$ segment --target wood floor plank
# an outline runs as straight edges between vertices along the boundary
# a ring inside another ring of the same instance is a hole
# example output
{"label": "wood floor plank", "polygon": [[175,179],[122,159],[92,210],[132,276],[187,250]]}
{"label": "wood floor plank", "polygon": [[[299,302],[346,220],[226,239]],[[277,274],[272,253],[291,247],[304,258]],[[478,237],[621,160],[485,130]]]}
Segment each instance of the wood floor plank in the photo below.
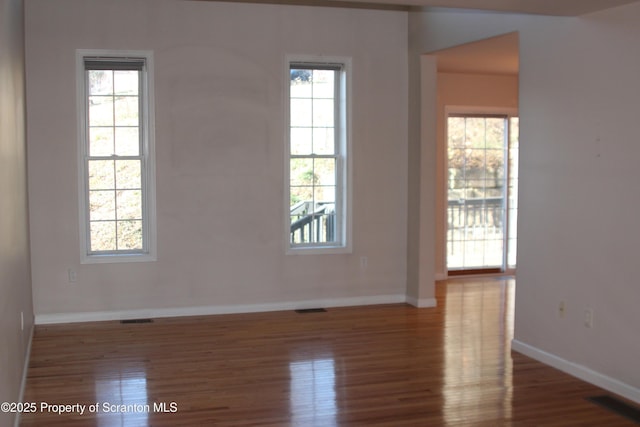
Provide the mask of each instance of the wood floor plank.
{"label": "wood floor plank", "polygon": [[[35,331],[24,401],[62,405],[86,405],[85,413],[59,414],[42,410],[22,415],[21,426],[109,427],[154,426],[472,426],[633,426],[632,422],[584,399],[606,392],[510,350],[512,336],[514,284],[512,280],[468,280],[438,284],[436,308],[418,309],[402,304],[339,308],[315,313],[277,312],[157,319],[150,323],[93,322],[81,324],[38,326]],[[89,412],[90,404],[100,410]]]}

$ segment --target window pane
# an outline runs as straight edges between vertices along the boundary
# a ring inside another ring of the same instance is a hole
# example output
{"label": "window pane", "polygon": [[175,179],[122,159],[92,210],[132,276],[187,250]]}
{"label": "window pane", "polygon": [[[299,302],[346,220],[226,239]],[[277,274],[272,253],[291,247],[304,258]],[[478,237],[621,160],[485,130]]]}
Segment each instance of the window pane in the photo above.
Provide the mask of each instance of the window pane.
{"label": "window pane", "polygon": [[473,148],[485,148],[485,122],[484,118],[466,118],[466,137],[465,146]]}
{"label": "window pane", "polygon": [[112,127],[93,127],[89,129],[90,138],[89,149],[89,156],[111,156],[114,152],[114,136]]}
{"label": "window pane", "polygon": [[463,161],[464,165],[464,172],[467,179],[472,177],[482,179],[484,178],[485,158],[486,151],[482,149],[468,149],[463,151],[465,156]]}
{"label": "window pane", "polygon": [[312,224],[312,236],[311,234],[312,241],[322,243],[332,242],[335,241],[335,219],[334,215],[326,215],[325,214],[321,215],[315,216]]}
{"label": "window pane", "polygon": [[120,126],[139,126],[139,98],[136,96],[122,96],[120,97],[116,97],[115,106],[115,125]]}
{"label": "window pane", "polygon": [[313,98],[334,98],[335,93],[335,89],[334,82],[335,71],[331,70],[315,70],[313,74]]}
{"label": "window pane", "polygon": [[140,144],[138,127],[117,127],[115,130],[115,145],[116,149],[115,153],[120,156],[138,156],[140,153]]}
{"label": "window pane", "polygon": [[113,126],[113,117],[114,113],[113,108],[113,96],[89,96],[89,126],[93,127],[96,126]]}
{"label": "window pane", "polygon": [[448,149],[448,168],[454,168],[459,169],[464,167],[465,161],[465,149]]}
{"label": "window pane", "polygon": [[486,167],[489,169],[494,169],[502,167],[504,164],[505,157],[505,153],[504,149],[485,149]]}
{"label": "window pane", "polygon": [[337,240],[336,229],[336,217],[335,213],[331,214],[325,215],[323,219],[326,232],[325,233],[325,242],[333,242]]}
{"label": "window pane", "polygon": [[291,128],[290,138],[291,146],[291,154],[296,155],[304,155],[312,153],[312,128],[309,127],[303,128],[296,127],[298,128]]}
{"label": "window pane", "polygon": [[502,118],[488,118],[486,121],[486,144],[487,148],[504,149],[505,143],[506,130],[505,127],[506,123],[506,119]]}
{"label": "window pane", "polygon": [[486,240],[484,243],[484,248],[479,249],[483,251],[484,261],[485,266],[496,266],[500,267],[503,263],[503,239],[493,239],[491,240]]}
{"label": "window pane", "polygon": [[115,185],[114,168],[114,160],[90,160],[88,165],[89,173],[89,190],[102,189],[113,189]]}
{"label": "window pane", "polygon": [[110,70],[88,70],[89,90],[89,95],[103,95],[112,94],[113,90],[113,72]]}
{"label": "window pane", "polygon": [[117,196],[117,217],[119,220],[126,219],[142,219],[142,199],[140,190],[125,190],[123,191],[118,191]]}
{"label": "window pane", "polygon": [[296,158],[290,159],[290,181],[291,185],[312,185],[316,180],[314,175],[313,166],[313,160],[304,158],[302,159]]}
{"label": "window pane", "polygon": [[502,198],[504,197],[504,193],[502,188],[501,187],[499,188],[490,188],[486,189],[486,197],[489,198]]}
{"label": "window pane", "polygon": [[318,186],[314,188],[314,201],[317,207],[322,207],[326,205],[330,205],[329,208],[334,209],[335,199],[335,186]]}
{"label": "window pane", "polygon": [[115,188],[122,189],[139,189],[142,187],[141,178],[141,160],[116,160],[116,184]]}
{"label": "window pane", "polygon": [[[507,220],[509,223],[509,227],[512,227],[517,230],[517,224],[518,218],[517,213],[517,209],[509,209],[507,212]],[[510,234],[509,238],[515,238],[515,236]]]}
{"label": "window pane", "polygon": [[114,93],[122,95],[138,95],[139,76],[139,72],[135,70],[119,70],[114,72]]}
{"label": "window pane", "polygon": [[334,104],[333,100],[327,99],[313,99],[313,127],[334,127]]}
{"label": "window pane", "polygon": [[290,116],[290,125],[293,127],[308,127],[312,126],[312,100],[308,99],[291,99]]}
{"label": "window pane", "polygon": [[448,126],[447,130],[448,136],[449,148],[464,148],[465,138],[464,139],[465,129],[465,122],[464,118],[460,117],[448,117]]}
{"label": "window pane", "polygon": [[471,187],[467,184],[466,193],[466,198],[469,202],[475,199],[484,199],[486,194],[486,190],[484,188],[480,187]]}
{"label": "window pane", "polygon": [[312,95],[312,70],[295,69],[291,69],[290,72],[291,83],[290,90],[290,96],[293,98],[303,97],[304,98],[310,98]]}
{"label": "window pane", "polygon": [[465,180],[450,180],[449,183],[448,200],[457,200],[465,198]]}
{"label": "window pane", "polygon": [[[297,205],[302,202],[311,202],[313,198],[313,187],[307,186],[292,186],[290,189],[290,206],[292,207]],[[302,206],[302,211],[298,214],[308,214],[312,207],[307,206]]]}
{"label": "window pane", "polygon": [[486,182],[487,174],[483,164],[476,161],[467,162],[467,166],[468,166],[465,170],[464,177],[466,181],[466,188],[485,188]]}
{"label": "window pane", "polygon": [[143,249],[142,228],[142,221],[119,221],[117,234],[118,244],[118,250],[138,250]]}
{"label": "window pane", "polygon": [[106,222],[93,222],[90,224],[91,246],[91,251],[97,252],[102,251],[113,251],[117,249],[116,244],[116,223],[111,221]]}
{"label": "window pane", "polygon": [[102,220],[116,220],[115,209],[115,192],[108,190],[110,191],[91,191],[89,197],[90,198],[89,215],[91,221]]}
{"label": "window pane", "polygon": [[327,128],[313,128],[313,153],[320,155],[332,155],[336,153],[334,135],[335,137],[335,129],[331,127]]}
{"label": "window pane", "polygon": [[314,172],[317,179],[318,184],[323,185],[335,185],[336,181],[336,161],[333,157],[328,159],[315,159],[314,164]]}

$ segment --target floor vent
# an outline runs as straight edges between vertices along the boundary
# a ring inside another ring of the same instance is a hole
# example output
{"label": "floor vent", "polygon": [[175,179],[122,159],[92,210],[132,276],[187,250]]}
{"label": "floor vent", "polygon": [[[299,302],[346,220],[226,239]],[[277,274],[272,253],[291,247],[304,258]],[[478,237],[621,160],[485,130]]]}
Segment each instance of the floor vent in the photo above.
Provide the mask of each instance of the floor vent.
{"label": "floor vent", "polygon": [[586,399],[598,405],[599,405],[636,423],[640,424],[640,409],[613,397],[606,395],[599,396],[589,397]]}
{"label": "floor vent", "polygon": [[121,320],[120,323],[123,324],[129,324],[148,323],[153,323],[153,320],[148,318],[143,318],[145,319],[131,319]]}
{"label": "floor vent", "polygon": [[299,309],[295,310],[295,312],[300,314],[315,313],[326,312],[327,310],[323,308],[310,308],[308,309]]}

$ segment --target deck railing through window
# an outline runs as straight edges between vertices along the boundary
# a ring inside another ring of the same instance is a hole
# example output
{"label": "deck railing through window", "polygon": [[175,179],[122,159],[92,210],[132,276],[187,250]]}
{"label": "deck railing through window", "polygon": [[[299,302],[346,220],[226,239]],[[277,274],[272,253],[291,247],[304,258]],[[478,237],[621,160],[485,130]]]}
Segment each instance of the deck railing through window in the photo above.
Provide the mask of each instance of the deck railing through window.
{"label": "deck railing through window", "polygon": [[318,203],[314,207],[312,202],[301,202],[291,207],[290,212],[291,223],[290,232],[290,240],[292,244],[308,243],[308,242],[321,243],[333,242],[335,239],[335,211],[333,203],[329,204]]}
{"label": "deck railing through window", "polygon": [[503,223],[505,203],[503,198],[496,198],[470,199],[456,199],[448,201],[448,209],[447,213],[448,225],[447,236],[449,253],[453,254],[459,251],[465,251],[465,241],[483,240],[488,241],[494,241],[499,244],[503,238]]}

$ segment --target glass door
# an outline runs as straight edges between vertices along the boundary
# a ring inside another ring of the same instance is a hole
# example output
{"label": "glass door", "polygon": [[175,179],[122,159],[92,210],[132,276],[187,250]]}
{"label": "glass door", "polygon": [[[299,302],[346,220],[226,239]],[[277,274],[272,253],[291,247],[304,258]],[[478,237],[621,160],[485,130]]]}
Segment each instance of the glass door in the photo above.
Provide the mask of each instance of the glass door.
{"label": "glass door", "polygon": [[496,272],[515,267],[515,222],[517,211],[517,119],[504,115],[449,114],[447,121],[448,178],[447,183],[447,267],[450,274],[476,272]]}

